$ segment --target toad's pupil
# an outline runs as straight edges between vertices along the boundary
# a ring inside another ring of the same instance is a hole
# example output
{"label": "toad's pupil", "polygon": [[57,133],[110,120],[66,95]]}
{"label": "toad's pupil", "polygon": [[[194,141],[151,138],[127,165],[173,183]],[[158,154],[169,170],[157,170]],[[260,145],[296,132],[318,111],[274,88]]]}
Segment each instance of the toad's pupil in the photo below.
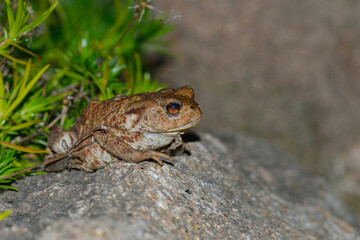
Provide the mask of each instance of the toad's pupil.
{"label": "toad's pupil", "polygon": [[175,115],[176,114],[180,111],[180,104],[176,103],[169,103],[166,107],[167,111],[171,114]]}

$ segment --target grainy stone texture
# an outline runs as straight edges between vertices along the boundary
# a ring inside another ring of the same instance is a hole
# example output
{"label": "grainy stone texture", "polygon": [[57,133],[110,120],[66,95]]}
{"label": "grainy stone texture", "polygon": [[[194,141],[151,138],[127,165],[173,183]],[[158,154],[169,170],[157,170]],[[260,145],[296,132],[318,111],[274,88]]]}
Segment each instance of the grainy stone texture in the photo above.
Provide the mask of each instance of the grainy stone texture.
{"label": "grainy stone texture", "polygon": [[190,142],[193,152],[191,156],[185,155],[176,157],[175,165],[166,165],[160,168],[155,162],[144,162],[140,164],[131,164],[119,161],[93,173],[87,173],[79,171],[67,171],[35,176],[18,181],[15,186],[19,188],[19,192],[8,191],[0,195],[0,211],[12,208],[14,212],[10,217],[0,223],[0,239],[7,239],[239,239],[360,239],[356,229],[356,224],[330,190],[327,183],[321,178],[313,176],[300,168],[295,159],[280,152],[266,143],[241,134],[229,134],[216,137],[203,132],[200,136],[201,141]]}

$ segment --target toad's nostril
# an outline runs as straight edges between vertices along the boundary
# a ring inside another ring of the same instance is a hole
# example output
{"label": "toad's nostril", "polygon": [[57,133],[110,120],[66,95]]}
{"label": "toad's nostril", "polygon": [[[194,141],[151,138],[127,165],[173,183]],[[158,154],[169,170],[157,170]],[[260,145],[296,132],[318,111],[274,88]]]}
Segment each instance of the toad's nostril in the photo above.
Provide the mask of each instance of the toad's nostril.
{"label": "toad's nostril", "polygon": [[193,110],[194,108],[194,106],[189,107]]}

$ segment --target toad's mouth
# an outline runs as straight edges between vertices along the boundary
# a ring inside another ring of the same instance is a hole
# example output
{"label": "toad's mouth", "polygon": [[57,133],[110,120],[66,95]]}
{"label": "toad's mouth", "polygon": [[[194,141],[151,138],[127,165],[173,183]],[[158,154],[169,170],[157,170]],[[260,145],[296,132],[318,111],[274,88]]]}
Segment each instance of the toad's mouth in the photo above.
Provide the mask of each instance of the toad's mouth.
{"label": "toad's mouth", "polygon": [[201,117],[199,118],[198,119],[194,121],[179,127],[175,128],[172,129],[167,131],[168,132],[177,132],[188,129],[193,127],[199,123],[201,119]]}

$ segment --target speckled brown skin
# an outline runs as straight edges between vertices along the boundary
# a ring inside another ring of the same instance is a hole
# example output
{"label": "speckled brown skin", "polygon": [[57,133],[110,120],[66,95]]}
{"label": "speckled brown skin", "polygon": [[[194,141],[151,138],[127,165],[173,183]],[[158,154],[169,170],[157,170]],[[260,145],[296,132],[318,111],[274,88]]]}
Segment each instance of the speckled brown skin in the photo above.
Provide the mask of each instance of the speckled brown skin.
{"label": "speckled brown skin", "polygon": [[187,85],[178,89],[166,89],[153,93],[143,93],[130,96],[119,96],[103,102],[93,101],[85,108],[80,120],[70,130],[65,131],[58,127],[53,128],[49,137],[48,145],[53,154],[50,158],[61,154],[68,153],[68,158],[51,164],[46,167],[46,171],[58,171],[70,167],[90,172],[103,167],[112,161],[120,159],[130,162],[137,162],[152,159],[163,165],[162,159],[172,162],[173,158],[156,150],[168,146],[171,150],[183,145],[180,135],[186,129],[193,127],[200,121],[202,114],[198,105],[194,100],[194,90]]}

